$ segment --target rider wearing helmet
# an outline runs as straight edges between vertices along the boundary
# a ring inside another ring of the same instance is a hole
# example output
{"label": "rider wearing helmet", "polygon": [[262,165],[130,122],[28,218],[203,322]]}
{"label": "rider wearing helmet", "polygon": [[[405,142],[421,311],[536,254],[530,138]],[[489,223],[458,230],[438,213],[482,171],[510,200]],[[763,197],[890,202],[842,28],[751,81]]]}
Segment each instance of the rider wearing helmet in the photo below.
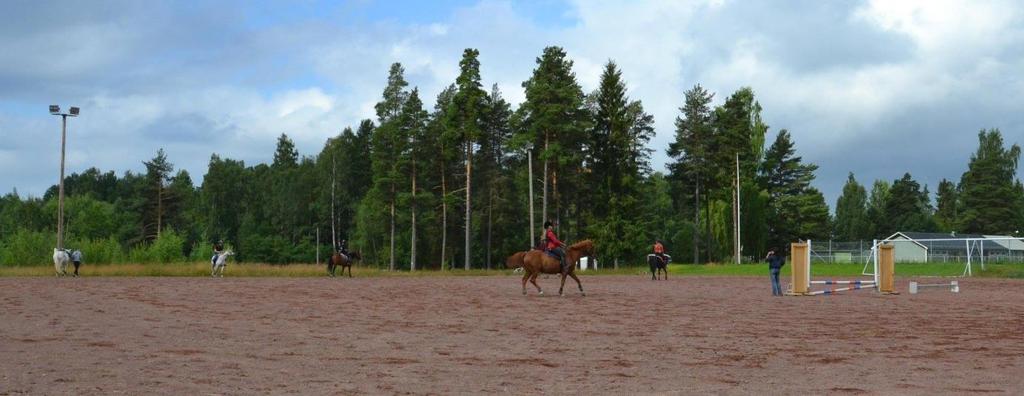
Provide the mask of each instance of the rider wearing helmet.
{"label": "rider wearing helmet", "polygon": [[214,242],[213,248],[214,254],[211,259],[211,265],[215,265],[218,255],[223,254],[224,250],[224,243],[222,239],[219,239],[215,244]]}
{"label": "rider wearing helmet", "polygon": [[546,230],[545,234],[545,238],[547,241],[547,250],[555,254],[559,258],[560,264],[560,272],[565,273],[567,268],[565,257],[565,252],[564,248],[565,244],[559,241],[553,230],[553,224],[550,220],[543,223]]}
{"label": "rider wearing helmet", "polygon": [[349,257],[349,253],[347,245],[347,239],[343,239],[338,242],[338,244],[336,247],[336,251],[341,254],[345,257]]}

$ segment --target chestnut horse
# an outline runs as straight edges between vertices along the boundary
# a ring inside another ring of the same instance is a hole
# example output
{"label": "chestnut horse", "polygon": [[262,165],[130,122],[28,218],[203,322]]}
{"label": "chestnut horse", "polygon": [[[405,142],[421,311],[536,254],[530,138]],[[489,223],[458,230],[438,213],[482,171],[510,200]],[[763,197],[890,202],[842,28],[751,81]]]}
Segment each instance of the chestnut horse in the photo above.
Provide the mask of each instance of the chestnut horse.
{"label": "chestnut horse", "polygon": [[338,266],[342,266],[342,276],[344,276],[346,267],[348,269],[348,273],[350,278],[352,277],[351,267],[353,261],[361,260],[361,255],[355,251],[350,251],[347,257],[335,251],[328,261],[328,274],[331,278],[335,276],[335,270]]}
{"label": "chestnut horse", "polygon": [[571,277],[577,282],[581,295],[585,295],[579,279],[574,272],[576,262],[583,256],[592,256],[594,252],[594,243],[590,240],[584,240],[571,245],[566,250],[566,272],[562,273],[558,259],[540,250],[532,250],[525,254],[523,260],[524,276],[522,280],[522,293],[526,295],[526,284],[529,280],[537,289],[540,295],[544,293],[536,281],[537,276],[542,273],[547,274],[561,274],[561,281],[559,291],[559,296],[563,295],[564,284],[567,276]]}

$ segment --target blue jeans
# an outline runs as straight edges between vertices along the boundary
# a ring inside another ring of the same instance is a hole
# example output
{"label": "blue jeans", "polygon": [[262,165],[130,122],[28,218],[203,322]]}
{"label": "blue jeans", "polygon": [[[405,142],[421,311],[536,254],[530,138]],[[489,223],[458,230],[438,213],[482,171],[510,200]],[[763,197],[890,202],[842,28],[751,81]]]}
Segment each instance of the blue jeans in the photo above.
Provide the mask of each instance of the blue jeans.
{"label": "blue jeans", "polygon": [[770,268],[770,276],[772,288],[772,292],[773,296],[781,296],[783,295],[779,281],[780,268]]}

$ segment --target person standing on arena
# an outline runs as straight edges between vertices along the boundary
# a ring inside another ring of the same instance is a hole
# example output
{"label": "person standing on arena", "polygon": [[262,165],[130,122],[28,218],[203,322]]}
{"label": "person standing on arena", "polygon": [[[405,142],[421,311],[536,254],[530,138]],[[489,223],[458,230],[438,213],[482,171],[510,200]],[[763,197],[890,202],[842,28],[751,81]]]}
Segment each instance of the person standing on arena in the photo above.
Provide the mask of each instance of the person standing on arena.
{"label": "person standing on arena", "polygon": [[784,257],[776,253],[776,248],[771,248],[766,256],[766,260],[769,264],[770,276],[773,296],[782,296],[781,286],[779,281],[779,277],[781,269],[784,264]]}

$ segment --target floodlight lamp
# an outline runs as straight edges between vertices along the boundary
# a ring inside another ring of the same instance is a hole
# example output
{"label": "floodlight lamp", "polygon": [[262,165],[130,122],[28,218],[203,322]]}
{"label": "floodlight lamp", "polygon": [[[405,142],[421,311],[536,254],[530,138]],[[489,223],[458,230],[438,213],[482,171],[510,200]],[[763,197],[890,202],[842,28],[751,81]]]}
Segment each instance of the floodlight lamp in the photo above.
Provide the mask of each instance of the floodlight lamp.
{"label": "floodlight lamp", "polygon": [[60,107],[57,105],[50,105],[49,108],[50,113],[53,114],[59,114],[60,110]]}
{"label": "floodlight lamp", "polygon": [[81,110],[77,107],[70,107],[70,109],[69,114],[72,116],[78,116],[80,111]]}

